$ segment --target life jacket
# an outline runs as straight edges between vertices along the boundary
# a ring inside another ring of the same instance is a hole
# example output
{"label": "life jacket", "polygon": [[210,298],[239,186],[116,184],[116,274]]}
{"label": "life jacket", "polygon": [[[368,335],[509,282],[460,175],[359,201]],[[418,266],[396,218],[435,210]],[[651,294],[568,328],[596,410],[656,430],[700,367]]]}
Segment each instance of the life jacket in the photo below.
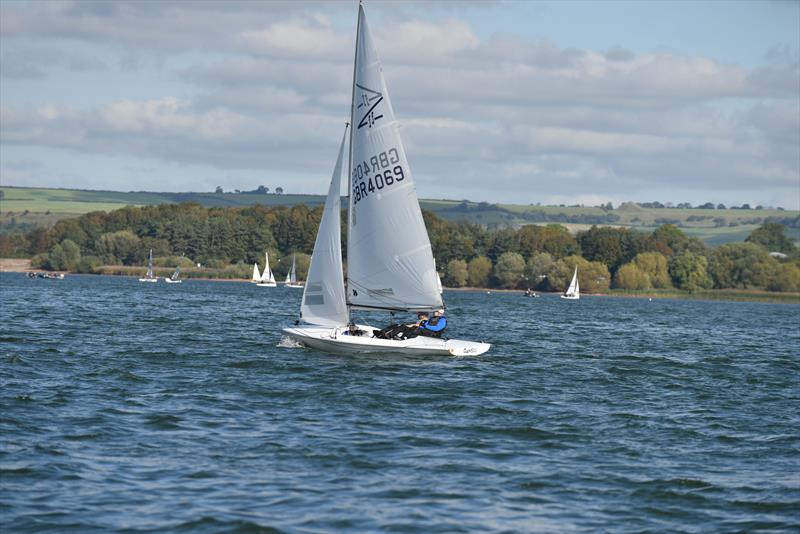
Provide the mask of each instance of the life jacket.
{"label": "life jacket", "polygon": [[442,315],[438,317],[434,317],[426,321],[421,324],[421,328],[429,331],[436,332],[442,332],[446,328],[447,324],[446,317]]}

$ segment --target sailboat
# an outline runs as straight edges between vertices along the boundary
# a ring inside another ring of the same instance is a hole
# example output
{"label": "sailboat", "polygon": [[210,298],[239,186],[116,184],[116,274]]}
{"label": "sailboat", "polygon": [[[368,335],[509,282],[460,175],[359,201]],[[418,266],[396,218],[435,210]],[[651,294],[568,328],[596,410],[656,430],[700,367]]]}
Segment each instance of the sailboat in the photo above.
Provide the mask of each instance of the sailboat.
{"label": "sailboat", "polygon": [[304,288],[303,284],[298,283],[296,273],[296,257],[294,254],[291,268],[286,277],[285,282],[285,287],[292,288]]}
{"label": "sailboat", "polygon": [[261,281],[261,274],[258,268],[257,262],[255,262],[253,267],[253,271],[251,281],[253,283],[257,283]]}
{"label": "sailboat", "polygon": [[176,266],[176,268],[172,275],[168,278],[164,278],[164,282],[172,284],[182,283],[182,279],[179,279],[180,273],[180,266]]}
{"label": "sailboat", "polygon": [[[277,285],[276,281],[269,265],[269,261],[268,252],[265,252],[265,266],[262,274],[257,282],[257,287],[276,287]],[[258,265],[254,265],[254,277],[258,273],[257,266]]]}
{"label": "sailboat", "polygon": [[569,286],[563,295],[560,297],[564,299],[577,300],[580,298],[580,292],[579,283],[577,275],[577,265],[576,265],[572,279]]}
{"label": "sailboat", "polygon": [[146,274],[144,278],[139,278],[139,282],[151,282],[155,283],[158,279],[153,273],[153,264],[152,249],[150,249],[149,253],[148,268]]}
{"label": "sailboat", "polygon": [[340,236],[340,185],[343,158],[348,132],[347,127],[342,140],[320,223],[300,308],[301,321],[283,330],[288,336],[306,346],[326,351],[346,354],[375,352],[414,355],[479,355],[489,350],[490,344],[420,336],[402,340],[374,338],[374,326],[356,325],[365,335],[350,335],[348,329],[351,309],[394,312],[431,311],[445,307],[438,286],[430,242],[423,220],[415,188],[377,54],[365,18],[363,6],[359,5],[351,116],[348,182],[349,186],[347,227],[348,237],[346,291],[343,273]]}

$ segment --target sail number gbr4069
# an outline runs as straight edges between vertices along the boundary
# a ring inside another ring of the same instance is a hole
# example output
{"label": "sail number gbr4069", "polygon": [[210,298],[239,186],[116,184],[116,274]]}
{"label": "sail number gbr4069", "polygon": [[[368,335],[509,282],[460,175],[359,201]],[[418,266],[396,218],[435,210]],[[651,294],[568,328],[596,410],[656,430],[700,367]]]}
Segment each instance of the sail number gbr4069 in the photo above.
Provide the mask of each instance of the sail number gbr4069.
{"label": "sail number gbr4069", "polygon": [[370,158],[356,165],[352,170],[352,184],[353,206],[369,195],[380,191],[404,180],[405,174],[403,167],[400,163],[400,158],[396,148],[392,148]]}

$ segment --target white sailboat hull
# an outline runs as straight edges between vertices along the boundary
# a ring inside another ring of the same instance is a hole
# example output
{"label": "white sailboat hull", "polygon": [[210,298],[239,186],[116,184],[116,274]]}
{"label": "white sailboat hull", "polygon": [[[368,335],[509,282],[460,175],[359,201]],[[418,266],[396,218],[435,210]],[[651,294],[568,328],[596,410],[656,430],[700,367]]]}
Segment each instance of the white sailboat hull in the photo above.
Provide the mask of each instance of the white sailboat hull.
{"label": "white sailboat hull", "polygon": [[562,300],[563,299],[572,300],[579,300],[581,296],[577,295],[561,295]]}
{"label": "white sailboat hull", "polygon": [[474,356],[482,354],[488,351],[491,345],[484,343],[419,336],[414,338],[403,340],[389,340],[372,337],[371,332],[377,328],[366,325],[358,325],[358,327],[371,335],[357,336],[344,335],[348,327],[328,327],[312,325],[299,325],[283,328],[284,333],[296,341],[308,347],[326,352],[342,354],[391,353],[407,355],[430,356]]}
{"label": "white sailboat hull", "polygon": [[256,285],[259,287],[277,287],[277,283],[275,282],[258,282]]}
{"label": "white sailboat hull", "polygon": [[287,283],[286,282],[285,287],[292,288],[301,288],[305,287],[301,284],[297,284]]}
{"label": "white sailboat hull", "polygon": [[157,282],[158,278],[139,278],[139,281],[142,282],[149,282],[153,283]]}
{"label": "white sailboat hull", "polygon": [[166,283],[173,284],[178,284],[182,283],[182,280],[178,279],[179,280],[173,280],[169,278],[165,278],[164,280]]}

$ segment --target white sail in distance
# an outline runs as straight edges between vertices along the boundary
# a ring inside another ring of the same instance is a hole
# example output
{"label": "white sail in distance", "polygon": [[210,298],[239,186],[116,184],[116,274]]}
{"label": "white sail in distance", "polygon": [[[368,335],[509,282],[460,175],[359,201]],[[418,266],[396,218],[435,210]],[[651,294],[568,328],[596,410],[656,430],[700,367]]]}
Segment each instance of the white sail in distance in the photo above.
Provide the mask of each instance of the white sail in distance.
{"label": "white sail in distance", "polygon": [[[269,261],[268,252],[265,252],[265,267],[263,272],[259,280],[263,283],[269,283],[275,281],[274,276],[269,265]],[[254,276],[256,275],[257,271],[257,267],[255,267]]]}
{"label": "white sail in distance", "polygon": [[258,263],[254,263],[252,277],[251,282],[256,282],[260,281],[261,277],[257,264]]}
{"label": "white sail in distance", "polygon": [[357,308],[403,310],[430,310],[442,307],[431,247],[420,209],[414,181],[406,156],[378,57],[364,15],[363,7],[359,5],[359,11],[351,115],[351,138],[349,175],[348,252],[347,303]]}
{"label": "white sail in distance", "polygon": [[153,278],[153,261],[152,250],[151,248],[149,252],[148,267],[146,275],[146,278]]}
{"label": "white sail in distance", "polygon": [[572,279],[568,288],[565,293],[565,295],[570,296],[575,296],[579,295],[579,283],[577,275],[577,267],[576,265]]}
{"label": "white sail in distance", "polygon": [[335,327],[347,324],[349,320],[349,313],[346,305],[341,252],[341,225],[340,221],[341,205],[340,194],[342,169],[347,129],[342,140],[315,242],[301,303],[301,316],[304,321],[312,324]]}

